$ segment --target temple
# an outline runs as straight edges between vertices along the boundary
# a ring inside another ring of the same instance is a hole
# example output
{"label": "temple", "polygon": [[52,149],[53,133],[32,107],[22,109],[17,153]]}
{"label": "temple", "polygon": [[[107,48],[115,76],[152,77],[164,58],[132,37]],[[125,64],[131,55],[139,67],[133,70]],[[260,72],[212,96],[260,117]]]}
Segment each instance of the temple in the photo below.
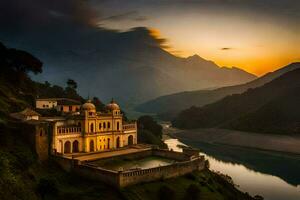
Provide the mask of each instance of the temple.
{"label": "temple", "polygon": [[89,100],[82,105],[79,113],[57,120],[53,122],[53,137],[52,148],[55,153],[64,154],[70,153],[103,151],[120,148],[125,146],[137,144],[137,126],[135,122],[129,124],[124,122],[122,113],[118,104],[112,100],[109,104],[105,106],[105,112],[96,112],[96,106]]}
{"label": "temple", "polygon": [[83,104],[75,100],[60,98],[50,98],[45,99],[36,99],[36,109],[27,108],[19,113],[11,113],[11,117],[15,119],[18,126],[22,127],[19,134],[25,136],[38,156],[39,160],[44,161],[50,157],[65,170],[89,179],[103,182],[119,188],[141,183],[165,179],[184,175],[197,170],[203,170],[205,167],[205,158],[199,155],[199,151],[194,149],[183,149],[183,152],[177,152],[166,149],[161,149],[157,146],[148,144],[137,144],[137,125],[136,121],[128,122],[124,117],[118,104],[113,100],[104,107],[101,112],[96,110],[96,106],[89,100]]}

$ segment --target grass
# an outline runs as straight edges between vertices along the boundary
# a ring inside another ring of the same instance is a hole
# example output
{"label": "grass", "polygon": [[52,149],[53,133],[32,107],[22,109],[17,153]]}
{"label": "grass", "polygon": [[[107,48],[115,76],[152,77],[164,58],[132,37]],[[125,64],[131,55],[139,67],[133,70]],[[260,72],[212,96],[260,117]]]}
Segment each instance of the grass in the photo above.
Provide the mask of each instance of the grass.
{"label": "grass", "polygon": [[208,170],[203,170],[205,171],[197,172],[176,178],[168,179],[150,183],[140,184],[132,186],[122,189],[122,193],[127,199],[136,200],[141,200],[139,199],[148,200],[154,200],[159,199],[159,188],[166,186],[170,188],[174,191],[175,195],[175,200],[182,200],[186,198],[187,194],[187,189],[192,185],[196,185],[200,192],[199,199],[204,200],[213,200],[236,199],[253,199],[247,195],[242,193],[236,189],[230,184],[218,175]]}

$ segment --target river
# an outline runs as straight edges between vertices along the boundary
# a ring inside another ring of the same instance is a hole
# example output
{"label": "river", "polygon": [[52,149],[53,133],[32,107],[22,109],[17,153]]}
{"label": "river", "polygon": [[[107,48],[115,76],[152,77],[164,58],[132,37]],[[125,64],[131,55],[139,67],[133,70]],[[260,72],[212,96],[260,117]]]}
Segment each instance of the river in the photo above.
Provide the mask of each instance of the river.
{"label": "river", "polygon": [[257,194],[263,196],[267,200],[300,200],[300,160],[299,156],[289,155],[246,148],[228,146],[211,144],[192,141],[185,141],[171,138],[167,138],[165,141],[169,148],[175,151],[182,151],[179,145],[188,145],[200,149],[202,155],[205,155],[209,161],[211,170],[218,171],[224,174],[231,176],[234,182],[241,191],[247,192],[253,196]]}

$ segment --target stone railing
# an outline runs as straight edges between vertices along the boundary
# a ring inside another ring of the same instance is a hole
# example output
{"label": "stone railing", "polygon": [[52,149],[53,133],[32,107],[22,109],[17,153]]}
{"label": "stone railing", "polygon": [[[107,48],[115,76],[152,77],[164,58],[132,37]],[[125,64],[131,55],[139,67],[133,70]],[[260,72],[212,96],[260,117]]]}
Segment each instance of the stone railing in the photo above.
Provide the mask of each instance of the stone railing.
{"label": "stone railing", "polygon": [[190,173],[194,171],[201,170],[205,168],[205,160],[204,156],[188,156],[182,153],[168,152],[164,150],[148,150],[143,152],[138,155],[134,154],[127,154],[121,157],[132,158],[130,159],[136,158],[145,157],[153,155],[159,156],[167,158],[173,158],[174,162],[168,165],[155,167],[146,169],[137,169],[122,171],[116,171],[105,169],[87,161],[80,161],[73,157],[73,159],[64,158],[60,157],[57,161],[61,165],[68,171],[72,171],[81,176],[92,179],[108,183],[117,187],[124,187],[136,184],[175,177],[181,176]]}
{"label": "stone railing", "polygon": [[78,174],[94,180],[104,181],[113,185],[117,187],[124,187],[144,182],[148,182],[157,180],[170,178],[184,175],[192,172],[198,170],[204,169],[204,157],[199,157],[188,161],[178,162],[169,165],[156,167],[147,169],[140,169],[125,171],[114,171],[95,166],[87,163],[85,164],[80,164],[74,167],[74,171]]}
{"label": "stone railing", "polygon": [[136,130],[136,123],[131,123],[129,124],[123,124],[123,130],[126,131],[132,130]]}
{"label": "stone railing", "polygon": [[57,134],[60,135],[66,135],[73,134],[77,134],[81,133],[81,127],[75,126],[73,127],[57,127]]}

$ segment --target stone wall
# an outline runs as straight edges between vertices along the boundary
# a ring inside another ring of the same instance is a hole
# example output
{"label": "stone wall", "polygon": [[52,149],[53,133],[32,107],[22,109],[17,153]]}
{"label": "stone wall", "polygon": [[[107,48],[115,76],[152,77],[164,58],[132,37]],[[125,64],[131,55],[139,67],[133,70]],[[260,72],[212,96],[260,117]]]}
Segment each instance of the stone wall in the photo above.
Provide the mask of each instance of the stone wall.
{"label": "stone wall", "polygon": [[192,172],[197,170],[201,170],[204,169],[204,157],[199,157],[189,161],[180,162],[165,166],[147,169],[128,172],[124,172],[120,173],[120,178],[119,187],[124,187],[144,182],[148,182],[158,180],[176,177],[184,175]]}
{"label": "stone wall", "polygon": [[91,162],[82,162],[82,163],[75,159],[69,159],[64,157],[58,156],[54,156],[54,157],[61,167],[67,171],[71,171],[75,173],[80,176],[95,180],[101,181],[117,187],[124,187],[144,182],[148,182],[180,176],[190,173],[194,171],[204,169],[205,165],[205,161],[204,156],[189,156],[183,153],[164,150],[151,149],[145,151],[107,158],[96,161],[105,161],[115,159],[139,159],[145,157],[154,155],[171,159],[178,161],[169,165],[156,167],[147,169],[141,169],[129,171],[115,171],[104,169],[95,165]]}
{"label": "stone wall", "polygon": [[46,123],[42,123],[36,126],[35,127],[35,146],[36,152],[39,158],[39,160],[47,160],[49,156],[49,139],[48,126]]}
{"label": "stone wall", "polygon": [[79,165],[80,163],[76,160],[71,159],[56,155],[52,155],[52,157],[56,162],[57,163],[59,164],[61,168],[68,172],[72,172],[71,171],[74,167],[75,165]]}
{"label": "stone wall", "polygon": [[93,166],[86,164],[80,165],[75,166],[73,170],[72,171],[78,175],[89,179],[99,181],[104,182],[113,186],[118,187],[120,186],[120,177],[121,177],[119,172],[108,170]]}
{"label": "stone wall", "polygon": [[160,149],[153,149],[152,151],[152,155],[163,157],[178,161],[184,161],[189,160],[190,156],[187,155],[183,153],[179,152],[166,150]]}

